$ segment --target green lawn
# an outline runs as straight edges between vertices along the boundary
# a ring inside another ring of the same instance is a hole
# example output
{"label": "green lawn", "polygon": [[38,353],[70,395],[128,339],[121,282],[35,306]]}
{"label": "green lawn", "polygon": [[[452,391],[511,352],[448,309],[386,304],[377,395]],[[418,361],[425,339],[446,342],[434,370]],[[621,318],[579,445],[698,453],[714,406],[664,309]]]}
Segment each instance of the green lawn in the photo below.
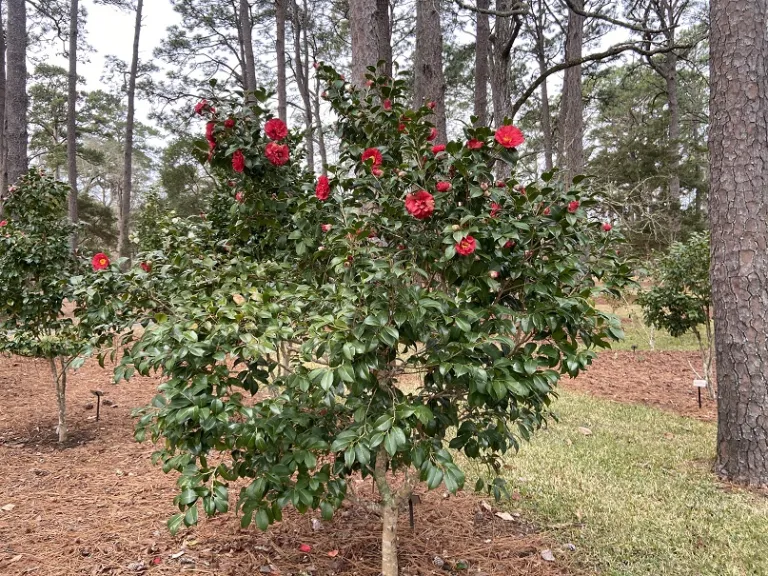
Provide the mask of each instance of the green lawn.
{"label": "green lawn", "polygon": [[650,342],[653,337],[654,350],[678,351],[699,351],[697,340],[693,334],[686,334],[676,339],[664,330],[654,330],[644,324],[641,307],[634,305],[624,305],[614,308],[608,305],[599,305],[598,309],[618,316],[622,321],[622,327],[625,333],[625,339],[611,346],[615,350],[631,350],[633,345],[639,350],[651,350]]}
{"label": "green lawn", "polygon": [[[522,498],[502,505],[521,511],[552,532],[553,537],[563,544],[571,542],[577,546],[575,553],[556,552],[557,558],[591,574],[623,576],[693,576],[768,575],[768,498],[723,486],[710,473],[716,430],[715,426],[641,406],[619,404],[565,391],[555,405],[560,421],[539,432],[530,444],[524,445],[519,455],[509,456],[507,472],[511,488],[520,492]],[[586,437],[578,427],[590,428],[592,435]]]}

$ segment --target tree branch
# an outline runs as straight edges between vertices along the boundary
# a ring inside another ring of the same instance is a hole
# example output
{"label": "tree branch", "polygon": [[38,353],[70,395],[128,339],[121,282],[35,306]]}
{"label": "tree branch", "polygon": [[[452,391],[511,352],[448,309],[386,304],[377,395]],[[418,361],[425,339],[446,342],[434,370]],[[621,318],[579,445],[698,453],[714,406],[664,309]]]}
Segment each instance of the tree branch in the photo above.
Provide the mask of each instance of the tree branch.
{"label": "tree branch", "polygon": [[598,19],[623,28],[634,31],[644,33],[651,33],[656,34],[665,32],[667,28],[652,29],[608,16],[597,12],[591,12],[578,8],[573,2],[573,0],[564,0],[569,10],[580,16],[587,18]]}
{"label": "tree branch", "polygon": [[513,6],[511,10],[507,11],[498,11],[490,9],[483,9],[472,6],[461,0],[455,0],[456,4],[461,8],[475,12],[499,17],[506,17],[523,15],[528,13],[528,7],[524,3],[520,2]]}

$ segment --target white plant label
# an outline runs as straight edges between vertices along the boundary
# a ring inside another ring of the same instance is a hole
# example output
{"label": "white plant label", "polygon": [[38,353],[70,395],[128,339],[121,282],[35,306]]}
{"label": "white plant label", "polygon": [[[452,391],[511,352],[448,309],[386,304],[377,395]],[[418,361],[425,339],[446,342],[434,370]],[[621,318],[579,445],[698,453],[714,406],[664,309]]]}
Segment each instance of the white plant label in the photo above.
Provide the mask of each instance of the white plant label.
{"label": "white plant label", "polygon": [[706,388],[707,386],[707,381],[705,380],[695,379],[693,382],[693,386],[699,388]]}

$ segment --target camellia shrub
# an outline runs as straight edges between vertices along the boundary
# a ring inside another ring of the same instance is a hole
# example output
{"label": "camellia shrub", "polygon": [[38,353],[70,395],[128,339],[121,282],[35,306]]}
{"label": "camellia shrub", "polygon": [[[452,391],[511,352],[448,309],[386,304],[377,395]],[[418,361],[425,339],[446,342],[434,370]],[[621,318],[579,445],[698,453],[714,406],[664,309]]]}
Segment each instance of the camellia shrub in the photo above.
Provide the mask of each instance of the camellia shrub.
{"label": "camellia shrub", "polygon": [[[349,476],[372,477],[378,489],[382,526],[382,573],[397,575],[397,511],[420,483],[454,492],[465,486],[465,474],[454,456],[459,452],[499,473],[503,455],[540,427],[548,415],[559,378],[585,370],[598,350],[622,335],[616,320],[595,308],[596,297],[618,293],[629,281],[630,269],[615,250],[622,236],[589,216],[594,199],[582,181],[565,188],[550,172],[537,181],[497,180],[493,175],[496,162],[513,170],[525,136],[514,126],[466,128],[463,140],[437,144],[429,105],[415,111],[404,108],[405,82],[370,75],[364,88],[353,87],[328,66],[317,66],[328,87],[324,94],[338,116],[339,162],[317,178],[301,169],[300,136],[269,115],[260,92],[249,106],[224,98],[201,102],[196,109],[207,121],[207,160],[220,183],[206,217],[158,223],[167,229],[162,247],[139,258],[148,268],[129,272],[120,281],[117,300],[100,305],[144,324],[144,331],[125,353],[121,371],[164,374],[157,398],[140,415],[136,438],[163,442],[153,459],[179,474],[178,514],[168,522],[173,531],[230,508],[228,489],[234,481],[246,480],[235,502],[243,527],[254,523],[262,529],[279,520],[286,505],[331,517],[346,497]],[[480,480],[475,487],[502,496],[502,482]],[[99,316],[99,305],[82,312],[85,319]]]}
{"label": "camellia shrub", "polygon": [[709,238],[708,233],[693,233],[686,243],[678,242],[673,244],[666,253],[661,255],[651,270],[652,287],[638,295],[638,301],[642,308],[646,323],[658,329],[665,329],[674,337],[679,337],[687,333],[693,333],[697,340],[701,354],[704,377],[707,381],[710,398],[714,398],[714,377],[712,368],[713,348],[713,336],[711,320],[711,286],[709,278],[709,261],[710,257]]}
{"label": "camellia shrub", "polygon": [[[66,210],[69,188],[34,168],[10,188],[10,194],[4,202],[4,218],[0,223],[0,352],[48,360],[58,404],[58,442],[64,442],[67,437],[66,404],[67,371],[81,363],[80,354],[85,351],[86,342],[80,335],[71,317],[65,313],[64,303],[72,300],[73,288],[69,279],[77,273],[80,265],[70,249],[70,241],[74,228],[68,221]],[[94,257],[94,266],[108,265],[108,259],[103,253]]]}

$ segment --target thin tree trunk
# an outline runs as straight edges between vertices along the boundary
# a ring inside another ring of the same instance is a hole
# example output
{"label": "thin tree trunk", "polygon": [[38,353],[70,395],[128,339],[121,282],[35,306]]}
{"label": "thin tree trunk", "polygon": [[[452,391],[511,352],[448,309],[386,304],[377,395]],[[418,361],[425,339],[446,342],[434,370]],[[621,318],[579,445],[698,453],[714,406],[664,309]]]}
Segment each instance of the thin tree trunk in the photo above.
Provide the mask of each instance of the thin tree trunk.
{"label": "thin tree trunk", "polygon": [[416,0],[416,38],[414,56],[413,102],[415,109],[430,101],[435,102],[434,115],[434,123],[438,131],[437,142],[443,143],[447,142],[447,128],[445,102],[445,94],[446,88],[443,68],[442,47],[442,31],[440,19],[440,0]]}
{"label": "thin tree trunk", "polygon": [[380,58],[379,24],[377,14],[377,0],[349,0],[349,15],[351,39],[352,57],[351,67],[352,71],[351,81],[356,84],[364,84],[368,66],[376,66]]}
{"label": "thin tree trunk", "polygon": [[327,167],[328,163],[325,139],[323,125],[321,115],[321,101],[320,97],[321,89],[320,81],[319,77],[315,76],[313,101],[315,124],[318,137],[318,145],[322,166],[321,168],[323,176],[327,174]]}
{"label": "thin tree trunk", "polygon": [[3,25],[2,10],[2,2],[0,2],[0,216],[3,212],[3,204],[2,200],[8,189],[6,140],[6,55],[5,26]]}
{"label": "thin tree trunk", "polygon": [[[541,116],[541,127],[543,135],[544,158],[545,162],[545,170],[549,171],[553,169],[553,150],[552,123],[548,92],[548,84],[545,78],[540,87],[541,108],[540,112]],[[544,11],[543,0],[539,0],[538,5],[538,9],[540,13],[536,15],[535,30],[535,43],[536,57],[538,62],[540,74],[545,74],[547,67],[545,47],[545,40],[543,26]]]}
{"label": "thin tree trunk", "polygon": [[307,158],[307,163],[311,171],[314,169],[314,151],[312,121],[313,114],[310,97],[310,91],[309,80],[305,72],[302,55],[301,34],[302,34],[301,13],[297,2],[294,0],[292,7],[293,39],[294,39],[294,68],[298,87],[304,106],[305,132],[305,143]]}
{"label": "thin tree trunk", "polygon": [[[250,93],[256,91],[256,81],[255,64],[252,39],[252,26],[250,12],[250,8],[248,0],[240,0],[239,5],[239,17],[243,47],[244,63],[244,72],[243,76],[245,92]],[[248,101],[251,96],[246,96],[245,100]]]}
{"label": "thin tree trunk", "polygon": [[379,52],[379,58],[385,63],[379,72],[388,77],[392,77],[393,73],[393,59],[391,41],[391,32],[390,7],[389,0],[377,0],[376,13],[378,28]]}
{"label": "thin tree trunk", "polygon": [[57,367],[55,358],[50,358],[49,360],[56,391],[58,414],[58,442],[62,443],[66,441],[67,437],[66,412],[66,368],[62,359],[62,365],[60,373]]}
{"label": "thin tree trunk", "polygon": [[[77,47],[78,25],[78,0],[71,0],[70,11],[69,52],[68,97],[67,132],[67,161],[68,179],[70,188],[69,203],[69,220],[74,224],[78,224],[78,209],[77,170],[77,137],[76,133],[77,127],[76,107],[77,99]],[[78,239],[76,229],[71,236],[71,248],[74,253],[78,246]]]}
{"label": "thin tree trunk", "polygon": [[276,42],[275,47],[277,62],[277,85],[278,107],[278,117],[285,122],[287,122],[287,100],[286,77],[286,65],[285,58],[286,50],[285,41],[287,10],[287,4],[288,0],[276,0]]}
{"label": "thin tree trunk", "polygon": [[[564,169],[564,178],[566,183],[570,183],[574,176],[582,172],[584,165],[584,154],[583,145],[584,129],[582,83],[582,66],[578,65],[567,68],[564,73],[563,87],[559,123],[560,136],[559,147],[560,162]],[[577,60],[582,57],[584,17],[569,10],[565,49],[565,61]],[[573,0],[577,8],[583,9],[583,0]]]}
{"label": "thin tree trunk", "polygon": [[671,163],[669,183],[669,196],[670,208],[676,212],[680,209],[680,202],[679,151],[680,127],[677,75],[677,56],[673,51],[666,54],[665,77],[669,117],[668,137],[671,155]]}
{"label": "thin tree trunk", "polygon": [[27,41],[26,20],[26,0],[7,0],[8,12],[6,106],[6,119],[7,171],[9,183],[15,183],[28,169],[27,138],[27,104],[28,100],[26,83],[27,79],[26,54]]}
{"label": "thin tree trunk", "polygon": [[397,549],[398,549],[397,540],[398,508],[397,503],[391,499],[389,502],[383,502],[381,506],[382,518],[382,576],[399,576],[399,571]]}
{"label": "thin tree trunk", "polygon": [[[491,86],[493,117],[493,125],[497,127],[501,126],[505,118],[509,116],[511,109],[510,66],[511,49],[515,39],[515,28],[512,17],[496,16],[492,44]],[[497,0],[496,9],[500,12],[510,11],[512,5],[512,0]]]}
{"label": "thin tree trunk", "polygon": [[[485,126],[488,122],[488,83],[490,75],[489,64],[490,25],[488,13],[477,12],[476,17],[475,73],[474,78],[474,98],[473,115],[477,118],[476,125]],[[487,10],[490,4],[489,0],[477,0],[477,9]]]}
{"label": "thin tree trunk", "polygon": [[143,5],[143,0],[138,0],[136,8],[136,15],[132,59],[129,79],[125,145],[125,156],[123,182],[123,188],[120,206],[119,255],[125,258],[130,258],[130,247],[129,236],[132,184],[132,165],[133,153],[134,119],[135,112],[134,106],[136,82],[138,71],[138,57]]}
{"label": "thin tree trunk", "polygon": [[718,424],[716,472],[727,480],[758,486],[768,485],[768,307],[768,137],[768,34],[768,0],[712,0],[710,6],[710,124],[709,143],[711,186],[709,197],[712,298],[714,309],[716,363],[718,386]]}

